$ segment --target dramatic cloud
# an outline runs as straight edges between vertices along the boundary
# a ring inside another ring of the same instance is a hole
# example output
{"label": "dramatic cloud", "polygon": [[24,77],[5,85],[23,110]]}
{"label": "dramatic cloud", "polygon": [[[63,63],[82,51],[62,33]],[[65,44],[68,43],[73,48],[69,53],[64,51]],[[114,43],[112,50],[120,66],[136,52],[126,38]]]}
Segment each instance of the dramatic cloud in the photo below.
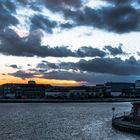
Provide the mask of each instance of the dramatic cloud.
{"label": "dramatic cloud", "polygon": [[[70,62],[66,62],[68,63],[63,62],[55,64],[51,63],[50,68],[56,70],[67,70],[72,69],[73,71],[90,72],[98,73],[103,74],[123,75],[139,75],[140,73],[140,60],[137,60],[133,57],[128,58],[130,59],[123,60],[120,58],[95,58],[90,60],[86,60],[82,59],[78,62],[76,63]],[[46,61],[45,63],[43,62],[37,65],[37,68],[39,68],[45,71],[45,69],[48,70],[47,68],[49,67],[49,62]]]}
{"label": "dramatic cloud", "polygon": [[20,78],[24,79],[27,78],[31,78],[35,77],[35,73],[31,73],[19,70],[20,71],[18,71],[14,73],[8,73],[8,75],[9,75]]}
{"label": "dramatic cloud", "polygon": [[129,4],[129,5],[122,4],[118,5],[117,4],[114,6],[107,7],[103,7],[100,9],[93,9],[89,7],[85,7],[84,10],[84,11],[79,10],[75,11],[69,10],[68,9],[64,11],[64,14],[67,19],[71,19],[77,23],[77,26],[83,25],[86,26],[91,26],[106,30],[111,31],[118,33],[122,33],[134,31],[139,31],[140,29],[140,20],[139,16],[140,14],[140,10],[136,9]]}
{"label": "dramatic cloud", "polygon": [[137,52],[137,55],[140,56],[140,52]]}
{"label": "dramatic cloud", "polygon": [[121,46],[118,47],[106,46],[105,45],[104,49],[109,51],[111,55],[115,56],[116,55],[121,55],[125,54],[125,51],[124,53]]}
{"label": "dramatic cloud", "polygon": [[73,55],[71,51],[65,47],[59,47],[51,48],[48,46],[41,46],[41,39],[42,35],[41,31],[37,30],[30,33],[29,36],[25,37],[22,38],[17,35],[13,30],[9,29],[8,30],[1,32],[0,35],[1,43],[2,41],[0,48],[0,52],[6,55],[23,56],[31,57],[34,56],[45,57],[49,56],[60,57],[71,56]]}
{"label": "dramatic cloud", "polygon": [[110,82],[108,81],[116,82],[120,81],[125,82],[129,82],[127,81],[132,82],[134,81],[138,78],[135,76],[119,76],[108,74],[97,74],[92,72],[88,73],[72,72],[64,71],[56,72],[58,71],[53,71],[51,72],[45,73],[42,77],[42,78],[51,79],[66,80],[74,80],[78,82],[81,82],[81,84],[93,85],[94,84],[101,83]]}
{"label": "dramatic cloud", "polygon": [[[68,28],[68,29],[79,26],[89,26],[98,28],[104,30],[119,33],[125,33],[135,31],[140,31],[140,9],[138,8],[140,4],[139,0],[110,0],[112,1],[106,0],[100,0],[100,2],[106,2],[106,4],[105,5],[98,8],[93,8],[91,4],[91,6],[85,6],[88,1],[88,0],[39,0],[15,0],[15,2],[14,2],[6,0],[1,2],[0,7],[0,29],[2,29],[10,25],[16,25],[19,21],[15,18],[16,14],[16,8],[18,8],[19,4],[23,6],[27,6],[27,5],[34,11],[39,11],[36,14],[31,17],[27,15],[29,18],[31,22],[31,30],[38,29],[42,29],[48,33],[52,33],[52,29],[59,26],[63,29]],[[48,17],[41,14],[42,10],[42,8],[45,4],[45,7],[53,12],[56,12],[65,18],[66,22],[68,21],[66,20],[71,20],[73,24],[68,23],[64,23],[60,24],[58,22],[50,20]]]}
{"label": "dramatic cloud", "polygon": [[39,68],[43,69],[47,71],[49,69],[59,69],[59,66],[57,64],[48,62],[49,61],[42,61],[41,63],[37,64],[37,68]]}
{"label": "dramatic cloud", "polygon": [[[113,77],[116,80],[128,80],[133,79],[132,76],[136,77],[140,75],[140,60],[134,59],[140,56],[140,52],[136,49],[137,55],[134,57],[129,55],[129,59],[124,59],[128,53],[124,52],[127,47],[136,46],[138,35],[135,42],[129,45],[127,36],[129,32],[140,32],[140,0],[99,0],[105,4],[96,7],[97,1],[89,0],[0,0],[0,53],[5,55],[31,57],[37,56],[38,57],[73,57],[70,63],[68,58],[63,62],[54,63],[46,61],[43,61],[35,66],[26,63],[27,71],[21,69],[23,68],[15,64],[8,65],[4,64],[4,66],[12,68],[18,72],[10,73],[8,74],[15,77],[23,78],[31,78],[35,77],[53,79],[82,81],[90,83],[96,82],[100,82],[109,80],[113,81]],[[97,29],[102,30],[103,35],[107,32],[114,32],[104,38],[99,39],[99,44],[103,49],[96,48],[90,45],[96,43],[94,40],[96,37]],[[60,41],[59,44],[66,39],[68,34],[69,36],[69,40],[68,44],[72,44],[71,47],[62,45],[58,46],[50,46],[46,44],[48,36],[48,43],[53,44],[55,40]],[[84,29],[88,29],[87,32],[91,29],[91,36],[93,32],[93,41],[92,43],[92,39],[85,36],[85,40],[82,40],[86,30],[81,30],[80,26],[84,26]],[[121,45],[117,47],[113,47],[116,42],[116,40],[125,43],[125,48]],[[78,48],[81,45],[77,45],[76,49],[72,48],[78,43],[73,42],[74,37],[83,44]],[[106,39],[112,45],[105,46]],[[74,58],[78,58],[81,60],[75,63]],[[112,42],[110,36],[117,37]],[[71,35],[67,33],[70,33],[62,30],[66,29],[70,31]],[[121,35],[119,37],[115,34],[123,34],[123,38]],[[75,31],[79,31],[80,28],[80,33],[75,33]],[[84,46],[86,41],[89,45]],[[87,4],[91,1],[91,5]],[[120,41],[124,39],[124,42]],[[48,61],[50,58],[47,58]],[[46,40],[44,40],[46,36]]]}
{"label": "dramatic cloud", "polygon": [[16,64],[12,64],[7,66],[15,69],[19,69],[20,67],[19,68]]}
{"label": "dramatic cloud", "polygon": [[[16,10],[19,6],[17,2],[21,4],[22,6],[24,5],[28,5],[34,11],[38,11],[38,13],[37,13],[31,17],[27,15],[27,16],[30,20],[31,24],[30,26],[31,30],[39,29],[43,29],[45,31],[49,33],[52,33],[52,29],[60,26],[62,30],[63,29],[67,28],[69,29],[78,26],[90,26],[109,31],[119,33],[125,33],[133,31],[140,31],[140,9],[138,8],[137,8],[140,4],[139,0],[121,0],[123,1],[115,0],[110,1],[108,0],[99,0],[102,2],[106,1],[106,5],[99,8],[92,8],[86,5],[87,0],[81,1],[83,0],[39,0],[41,1],[33,0],[16,0],[15,3],[11,1],[6,0],[1,2],[0,7],[0,29],[2,29],[10,25],[14,25],[18,24],[18,20],[16,17]],[[74,24],[66,23],[59,24],[58,22],[50,20],[47,16],[42,15],[41,12],[42,8],[45,4],[46,8],[52,11],[64,16],[67,22],[67,19],[72,21],[73,23]]]}
{"label": "dramatic cloud", "polygon": [[85,81],[86,80],[84,75],[84,78],[82,73],[71,72],[63,71],[58,71],[60,72],[56,71],[51,71],[53,72],[50,72],[43,74],[42,78],[52,79],[65,80],[73,80],[81,82],[79,81]]}
{"label": "dramatic cloud", "polygon": [[42,29],[47,32],[50,33],[52,33],[52,29],[57,26],[57,22],[53,21],[51,21],[48,19],[49,18],[42,15],[34,15],[31,19],[32,25],[31,26],[31,30]]}
{"label": "dramatic cloud", "polygon": [[[78,82],[84,83],[89,85],[90,84],[103,83],[109,81],[127,81],[125,82],[131,81],[131,82],[137,79],[137,75],[139,75],[140,73],[140,60],[137,61],[134,57],[130,57],[129,59],[124,60],[124,61],[119,58],[112,58],[114,59],[108,58],[96,58],[92,60],[82,60],[76,63],[68,62],[70,63],[59,62],[61,63],[52,63],[45,61],[43,61],[37,65],[37,67],[28,72],[22,71],[21,70],[13,73],[8,74],[10,75],[24,79],[27,78],[31,78],[36,77],[46,79],[68,80],[74,80]],[[70,69],[74,69],[71,72]]]}
{"label": "dramatic cloud", "polygon": [[85,56],[91,57],[100,56],[98,57],[103,57],[107,54],[105,52],[100,50],[96,48],[88,47],[80,47],[82,48],[78,49],[77,54],[77,56],[82,57],[87,57]]}
{"label": "dramatic cloud", "polygon": [[5,28],[6,27],[10,25],[14,25],[18,24],[18,19],[17,21],[16,17],[12,14],[15,13],[15,7],[14,3],[11,2],[7,0],[0,2],[0,30]]}
{"label": "dramatic cloud", "polygon": [[82,0],[40,0],[43,2],[45,2],[43,3],[47,6],[46,7],[51,9],[52,10],[57,10],[55,11],[60,10],[61,7],[61,9],[64,8],[73,7],[78,8],[76,7],[81,7],[82,3]]}
{"label": "dramatic cloud", "polygon": [[[139,18],[140,13],[140,9],[136,7],[140,6],[140,4],[139,0],[133,0],[135,1],[129,0],[121,0],[123,1],[115,0],[112,1],[104,0],[103,1],[107,2],[106,5],[99,8],[93,8],[85,6],[83,4],[81,0],[58,0],[44,0],[44,2],[46,5],[46,7],[53,11],[58,11],[64,14],[64,15],[66,19],[70,19],[78,25],[74,25],[76,26],[88,26],[97,27],[97,28],[118,33],[124,33],[134,31],[140,31],[140,16]],[[71,8],[68,7],[71,6],[76,8],[78,8],[74,10]],[[135,3],[135,7],[134,5]]]}
{"label": "dramatic cloud", "polygon": [[[132,55],[129,59],[122,60],[121,58],[116,58],[118,57],[112,58],[105,58],[107,57],[101,58],[95,58],[90,60],[86,60],[82,59],[78,62],[64,62],[54,63],[46,61],[45,60],[38,64],[37,64],[35,68],[29,69],[27,71],[19,70],[18,71],[13,73],[9,73],[9,75],[10,75],[24,79],[27,78],[32,78],[36,77],[44,79],[48,79],[67,80],[73,80],[90,85],[91,84],[99,83],[103,83],[107,81],[127,81],[132,81],[136,80],[140,73],[140,60],[136,60]],[[13,65],[10,66],[13,67],[15,68],[19,66]]]}
{"label": "dramatic cloud", "polygon": [[140,73],[140,61],[136,61],[135,58],[130,57],[128,60],[127,58],[124,62],[122,59],[118,58],[96,58],[91,60],[85,61],[87,60],[82,60],[77,63],[79,69],[83,71],[92,72],[101,73],[105,73],[117,75],[139,75]]}
{"label": "dramatic cloud", "polygon": [[[76,23],[74,25],[68,24],[64,25],[64,27],[68,27],[81,26],[81,25],[86,26],[91,26],[95,27],[109,31],[112,31],[118,33],[122,33],[134,31],[138,31],[140,30],[139,25],[140,27],[140,19],[139,17],[140,11],[138,8],[134,7],[134,4],[138,6],[139,6],[139,1],[137,0],[132,1],[130,0],[121,0],[123,1],[115,0],[111,1],[105,0],[99,0],[107,2],[106,5],[99,8],[94,8],[88,7],[84,5],[87,1],[88,0],[83,1],[79,0],[40,0],[39,4],[38,1],[32,1],[32,4],[31,3],[31,1],[24,1],[26,2],[21,1],[22,3],[33,5],[44,4],[45,4],[47,9],[49,9],[53,12],[59,12],[59,14],[63,14],[64,15],[66,19],[71,19],[72,21]],[[37,16],[40,21],[37,21],[39,26],[45,20],[49,21],[44,17],[44,18],[40,15]]]}
{"label": "dramatic cloud", "polygon": [[42,36],[41,32],[38,30],[30,33],[29,36],[21,38],[17,35],[17,33],[10,29],[6,29],[8,30],[2,31],[0,33],[0,37],[1,41],[0,52],[6,55],[23,56],[31,56],[38,55],[36,56],[41,55],[39,56],[43,55],[42,52],[43,50],[40,48],[39,48],[41,40],[41,36]]}
{"label": "dramatic cloud", "polygon": [[62,70],[70,70],[70,69],[76,72],[78,69],[76,64],[72,62],[65,62],[55,63],[51,63],[47,61],[42,61],[41,63],[37,64],[36,69],[33,69],[34,72],[43,72],[43,73],[48,71],[51,70],[58,70],[60,72]]}
{"label": "dramatic cloud", "polygon": [[76,26],[74,25],[76,24],[67,23],[63,23],[59,25],[61,28],[62,29],[70,29]]}
{"label": "dramatic cloud", "polygon": [[33,56],[46,57],[50,56],[55,57],[70,57],[68,56],[77,57],[96,57],[96,56],[100,57],[104,57],[106,54],[105,52],[99,49],[90,47],[82,47],[79,49],[75,51],[72,51],[65,46],[61,46],[59,47],[57,46],[52,48],[48,46],[45,46],[41,45],[41,38],[43,35],[41,31],[39,30],[32,31],[28,36],[24,37],[22,37],[18,36],[16,32],[10,29],[6,29],[8,30],[2,31],[0,33],[0,38],[1,42],[0,49],[0,53],[7,55],[20,56],[24,56],[31,57]]}

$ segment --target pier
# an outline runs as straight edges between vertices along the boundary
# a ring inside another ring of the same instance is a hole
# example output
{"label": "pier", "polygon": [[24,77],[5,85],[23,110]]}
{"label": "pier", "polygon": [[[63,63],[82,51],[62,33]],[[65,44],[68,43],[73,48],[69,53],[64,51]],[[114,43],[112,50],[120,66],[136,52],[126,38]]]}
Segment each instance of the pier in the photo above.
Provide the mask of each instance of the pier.
{"label": "pier", "polygon": [[120,115],[120,117],[117,113],[117,115],[113,115],[112,122],[112,127],[121,131],[128,132],[128,133],[132,133],[140,135],[140,113],[139,115],[140,107],[140,102],[134,102],[133,105],[131,112],[130,112],[125,113],[124,111],[124,115]]}

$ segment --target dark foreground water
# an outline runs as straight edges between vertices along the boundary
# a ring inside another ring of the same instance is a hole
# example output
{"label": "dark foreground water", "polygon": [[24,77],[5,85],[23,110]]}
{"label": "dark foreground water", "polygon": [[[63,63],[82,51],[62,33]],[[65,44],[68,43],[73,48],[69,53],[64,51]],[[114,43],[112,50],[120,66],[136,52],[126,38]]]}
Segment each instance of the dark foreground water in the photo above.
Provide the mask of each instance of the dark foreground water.
{"label": "dark foreground water", "polygon": [[75,103],[47,104],[44,103],[40,104],[35,104],[31,103],[27,104],[18,104],[14,103],[12,104],[0,104],[0,140],[139,140],[140,137],[130,134],[125,133],[112,129],[111,123],[112,113],[112,107],[116,107],[116,112],[121,112],[128,111],[132,108],[130,103]]}

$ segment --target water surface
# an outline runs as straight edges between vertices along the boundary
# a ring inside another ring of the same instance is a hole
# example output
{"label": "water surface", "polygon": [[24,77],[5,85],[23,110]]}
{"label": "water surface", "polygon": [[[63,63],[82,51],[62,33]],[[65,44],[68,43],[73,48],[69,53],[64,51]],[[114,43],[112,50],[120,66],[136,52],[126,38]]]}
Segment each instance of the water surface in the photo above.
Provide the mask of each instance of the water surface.
{"label": "water surface", "polygon": [[53,103],[36,103],[38,104],[32,103],[8,103],[6,104],[0,104],[0,140],[136,140],[140,139],[140,137],[131,134],[125,133],[112,129],[111,123],[112,113],[112,107],[116,108],[115,112],[117,113],[126,111],[130,111],[132,105],[129,103],[59,103],[61,104]]}

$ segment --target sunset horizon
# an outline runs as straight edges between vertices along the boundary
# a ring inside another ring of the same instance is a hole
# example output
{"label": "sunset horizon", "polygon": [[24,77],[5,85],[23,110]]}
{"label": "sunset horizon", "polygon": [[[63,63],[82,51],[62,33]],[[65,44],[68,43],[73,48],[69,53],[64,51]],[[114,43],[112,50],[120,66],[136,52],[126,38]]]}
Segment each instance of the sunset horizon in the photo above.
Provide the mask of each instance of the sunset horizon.
{"label": "sunset horizon", "polygon": [[1,0],[0,9],[0,55],[0,84],[12,82],[26,83],[29,79],[33,79],[40,83],[45,83],[55,85],[92,85],[104,83],[107,81],[118,82],[116,81],[125,82],[132,82],[140,78],[140,53],[139,49],[140,27],[140,18],[139,20],[140,6],[138,0],[132,1],[126,0],[122,2],[115,0],[111,2],[107,0],[83,0],[85,1],[77,0],[39,0],[41,1],[33,0],[13,0],[7,1]]}

